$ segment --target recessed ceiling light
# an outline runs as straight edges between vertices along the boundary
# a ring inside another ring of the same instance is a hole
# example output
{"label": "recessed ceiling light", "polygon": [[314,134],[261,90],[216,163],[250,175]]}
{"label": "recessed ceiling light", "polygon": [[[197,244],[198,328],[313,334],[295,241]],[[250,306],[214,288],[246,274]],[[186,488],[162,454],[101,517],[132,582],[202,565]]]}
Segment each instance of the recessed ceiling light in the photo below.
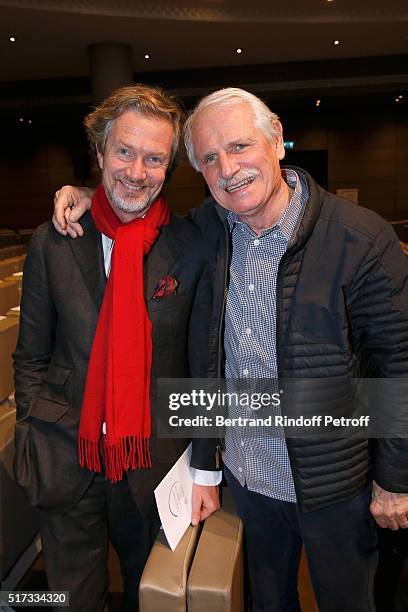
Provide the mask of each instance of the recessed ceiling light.
{"label": "recessed ceiling light", "polygon": [[146,60],[150,59],[150,54],[146,53],[144,56],[144,60],[145,58]]}
{"label": "recessed ceiling light", "polygon": [[32,124],[32,120],[30,118],[28,121],[28,124]]}
{"label": "recessed ceiling light", "polygon": [[401,101],[403,99],[403,95],[399,95],[398,97]]}
{"label": "recessed ceiling light", "polygon": [[243,50],[242,48],[237,48],[236,51],[237,54],[241,54]]}
{"label": "recessed ceiling light", "polygon": [[14,43],[15,41],[16,43],[16,38],[14,36],[10,36],[9,39],[9,41]]}
{"label": "recessed ceiling light", "polygon": [[401,103],[401,99],[398,97],[396,97],[395,100],[395,102],[399,103],[400,101]]}
{"label": "recessed ceiling light", "polygon": [[339,45],[340,41],[339,40],[335,40],[334,43],[334,45]]}
{"label": "recessed ceiling light", "polygon": [[20,117],[19,120],[19,122],[24,122],[24,118],[22,117]]}
{"label": "recessed ceiling light", "polygon": [[317,108],[318,107],[319,107],[321,103],[321,100],[319,99],[317,99],[315,104]]}

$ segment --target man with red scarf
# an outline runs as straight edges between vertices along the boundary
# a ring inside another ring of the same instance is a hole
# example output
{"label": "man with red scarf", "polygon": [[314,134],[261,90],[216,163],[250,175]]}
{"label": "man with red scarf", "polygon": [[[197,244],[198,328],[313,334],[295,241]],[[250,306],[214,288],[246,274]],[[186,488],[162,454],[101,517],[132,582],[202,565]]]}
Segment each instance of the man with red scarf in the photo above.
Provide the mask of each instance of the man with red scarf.
{"label": "man with red scarf", "polygon": [[[118,552],[124,582],[125,610],[137,610],[139,578],[159,525],[152,492],[186,447],[187,440],[156,439],[152,430],[150,386],[157,377],[205,376],[205,345],[210,295],[199,231],[189,221],[172,216],[160,191],[178,148],[181,114],[178,104],[157,88],[138,85],[119,89],[85,119],[85,126],[102,172],[102,181],[93,197],[91,211],[84,217],[85,239],[76,242],[59,235],[49,222],[39,227],[32,240],[25,265],[19,340],[14,356],[17,411],[15,474],[38,512],[49,589],[70,591],[70,609],[92,612],[103,610],[106,604],[108,539]],[[218,508],[218,473],[207,473],[216,469],[213,444],[198,440],[192,451],[193,489],[193,524]],[[188,326],[191,314],[204,325]]]}

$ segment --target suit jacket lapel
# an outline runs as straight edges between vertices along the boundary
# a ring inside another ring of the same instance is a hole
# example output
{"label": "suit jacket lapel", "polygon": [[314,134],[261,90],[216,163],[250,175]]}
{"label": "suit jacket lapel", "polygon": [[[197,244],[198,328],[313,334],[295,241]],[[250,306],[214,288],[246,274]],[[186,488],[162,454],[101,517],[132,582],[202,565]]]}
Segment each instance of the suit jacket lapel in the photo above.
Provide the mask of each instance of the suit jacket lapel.
{"label": "suit jacket lapel", "polygon": [[90,213],[86,214],[81,222],[84,228],[84,236],[74,240],[70,239],[69,243],[76,261],[83,277],[84,281],[98,311],[102,303],[106,282],[101,235],[97,230],[92,220]]}
{"label": "suit jacket lapel", "polygon": [[[84,228],[84,236],[74,240],[70,239],[69,243],[86,285],[98,311],[101,306],[106,285],[106,277],[104,267],[103,253],[101,237],[94,224],[90,214],[86,214],[81,222]],[[172,266],[182,252],[182,242],[179,237],[179,232],[173,216],[172,221],[161,229],[160,234],[144,262],[144,287],[146,303],[150,301],[160,280],[169,274]]]}

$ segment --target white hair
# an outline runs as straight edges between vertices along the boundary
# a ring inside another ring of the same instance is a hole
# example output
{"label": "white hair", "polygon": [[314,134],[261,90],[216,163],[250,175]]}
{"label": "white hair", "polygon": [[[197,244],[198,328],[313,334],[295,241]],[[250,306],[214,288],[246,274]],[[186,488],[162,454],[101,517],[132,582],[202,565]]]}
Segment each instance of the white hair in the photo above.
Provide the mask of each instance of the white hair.
{"label": "white hair", "polygon": [[254,117],[254,124],[272,144],[276,137],[281,134],[277,123],[279,119],[277,114],[273,113],[264,102],[253,94],[243,89],[230,87],[218,90],[204,97],[193,110],[189,115],[184,126],[184,142],[188,158],[191,164],[196,170],[200,171],[200,167],[195,154],[192,135],[194,123],[200,112],[212,105],[230,104],[236,102],[245,102],[250,108]]}

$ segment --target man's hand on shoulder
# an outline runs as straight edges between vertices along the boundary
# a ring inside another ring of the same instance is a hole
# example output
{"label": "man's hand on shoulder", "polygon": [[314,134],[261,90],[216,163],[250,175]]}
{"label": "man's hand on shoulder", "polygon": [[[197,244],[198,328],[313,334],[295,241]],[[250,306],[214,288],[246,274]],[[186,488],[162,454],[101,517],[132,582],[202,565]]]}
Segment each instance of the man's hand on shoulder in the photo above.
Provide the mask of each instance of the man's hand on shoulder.
{"label": "man's hand on shoulder", "polygon": [[94,189],[83,187],[77,187],[66,185],[56,192],[54,198],[54,212],[52,221],[55,228],[61,235],[68,235],[72,238],[83,235],[83,229],[81,225],[78,221],[87,210],[90,209]]}
{"label": "man's hand on shoulder", "polygon": [[214,512],[220,508],[219,493],[218,486],[211,486],[199,485],[193,482],[192,497],[192,509],[191,524],[196,525],[210,516]]}
{"label": "man's hand on shoulder", "polygon": [[389,528],[393,530],[404,529],[408,528],[408,494],[390,492],[383,489],[375,482],[373,482],[373,488],[372,501],[370,507],[370,511],[376,522],[382,528]]}

